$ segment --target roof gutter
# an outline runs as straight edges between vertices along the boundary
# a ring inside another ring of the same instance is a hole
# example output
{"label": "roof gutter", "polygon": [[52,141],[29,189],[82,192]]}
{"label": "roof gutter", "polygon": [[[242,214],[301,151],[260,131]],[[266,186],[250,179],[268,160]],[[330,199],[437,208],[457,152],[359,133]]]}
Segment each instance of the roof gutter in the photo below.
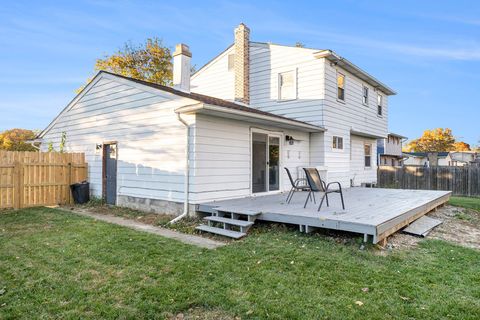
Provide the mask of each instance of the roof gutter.
{"label": "roof gutter", "polygon": [[368,138],[375,139],[383,139],[387,137],[385,136],[383,136],[372,134],[367,133],[353,130],[350,130],[351,135]]}
{"label": "roof gutter", "polygon": [[321,50],[313,54],[317,58],[325,58],[334,63],[340,66],[345,68],[345,70],[353,74],[359,78],[365,81],[374,87],[382,91],[388,95],[396,95],[395,91],[372,76],[348,60],[342,57],[331,50]]}
{"label": "roof gutter", "polygon": [[323,132],[327,130],[325,128],[310,124],[299,121],[289,119],[250,112],[228,108],[207,104],[197,104],[193,105],[176,108],[175,111],[177,113],[185,113],[183,114],[195,113],[201,111],[214,111],[223,113],[227,114],[243,116],[254,119],[264,120],[270,122],[283,124],[302,128],[307,130],[311,132]]}

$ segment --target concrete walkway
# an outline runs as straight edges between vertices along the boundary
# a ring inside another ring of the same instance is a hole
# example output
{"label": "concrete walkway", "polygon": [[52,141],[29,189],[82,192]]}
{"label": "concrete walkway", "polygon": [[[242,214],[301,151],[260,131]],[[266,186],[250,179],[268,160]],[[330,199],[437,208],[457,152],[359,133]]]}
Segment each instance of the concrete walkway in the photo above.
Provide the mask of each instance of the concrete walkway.
{"label": "concrete walkway", "polygon": [[83,216],[126,227],[145,232],[154,234],[168,238],[177,240],[184,243],[208,249],[214,249],[226,245],[226,243],[221,242],[198,236],[181,233],[173,230],[142,223],[136,221],[115,216],[105,215],[93,213],[85,210],[80,210],[63,210],[65,211]]}

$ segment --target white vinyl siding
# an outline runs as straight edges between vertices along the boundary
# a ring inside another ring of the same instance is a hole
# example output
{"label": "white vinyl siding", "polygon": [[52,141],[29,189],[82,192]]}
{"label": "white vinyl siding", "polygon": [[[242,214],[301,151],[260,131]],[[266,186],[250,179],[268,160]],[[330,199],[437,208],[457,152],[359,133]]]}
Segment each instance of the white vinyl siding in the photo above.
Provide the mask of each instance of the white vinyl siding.
{"label": "white vinyl siding", "polygon": [[194,92],[219,98],[229,100],[234,100],[234,80],[235,72],[231,69],[232,58],[228,57],[234,53],[234,48],[232,46],[196,73],[191,78],[191,91]]}
{"label": "white vinyl siding", "polygon": [[[363,183],[373,183],[377,181],[376,160],[376,141],[372,139],[351,135],[351,147],[352,145],[351,154],[352,152],[351,166],[352,178],[354,186],[359,186]],[[365,145],[371,145],[371,167],[367,168],[365,166]]]}
{"label": "white vinyl siding", "polygon": [[[337,102],[337,87],[336,82],[337,68],[325,62],[325,89],[324,116],[325,127],[329,130],[354,131],[375,136],[387,136],[387,126],[388,110],[386,96],[383,101],[384,109],[384,117],[380,119],[377,115],[377,109],[370,107],[366,108],[362,103],[362,94],[363,82],[352,75],[343,70],[346,78],[345,104]],[[376,95],[369,94],[369,105],[376,106]]]}
{"label": "white vinyl siding", "polygon": [[97,145],[109,141],[118,141],[117,190],[118,195],[183,202],[183,190],[185,159],[185,127],[177,120],[174,108],[187,104],[191,104],[192,100],[178,97],[158,90],[154,92],[132,82],[105,75],[65,112],[61,115],[43,138],[42,151],[47,150],[50,140],[57,150],[62,132],[66,132],[66,151],[85,152],[88,165],[88,174],[92,195],[102,197],[102,150],[97,150]]}
{"label": "white vinyl siding", "polygon": [[[323,59],[316,59],[312,56],[315,50],[256,43],[251,43],[250,50],[250,105],[261,110],[265,111],[321,126],[323,121],[321,107],[324,94],[324,66]],[[278,74],[296,70],[296,99],[287,101],[278,101],[279,86]]]}
{"label": "white vinyl siding", "polygon": [[402,139],[398,137],[389,136],[386,140],[385,138],[384,154],[401,156],[402,154]]}
{"label": "white vinyl siding", "polygon": [[[355,174],[350,158],[353,153],[350,148],[351,144],[350,137],[351,131],[382,137],[387,135],[388,106],[387,95],[369,86],[362,80],[323,58],[318,59],[314,57],[315,50],[260,43],[250,42],[250,105],[258,109],[324,127],[328,130],[324,133],[311,134],[310,147],[310,166],[327,166],[329,180],[341,180],[343,186],[348,187]],[[296,99],[287,101],[279,100],[279,74],[290,71],[296,69]],[[343,148],[346,152],[333,152],[332,141],[334,136],[343,137]],[[344,102],[338,99],[337,74],[343,75]],[[377,115],[377,94],[383,94],[382,118]],[[363,85],[368,86],[368,106],[363,105]],[[213,76],[214,67],[212,66],[198,73],[211,73],[207,78]],[[359,181],[364,175],[357,175],[354,180]],[[219,64],[221,60],[214,60],[213,64]],[[361,165],[363,170],[364,160],[362,155]],[[200,84],[209,87],[209,83]],[[372,158],[372,163],[377,161]],[[363,155],[363,144],[361,149]],[[231,85],[233,91],[233,81]]]}
{"label": "white vinyl siding", "polygon": [[[270,127],[260,126],[240,121],[203,115],[197,115],[196,122],[194,158],[191,199],[195,203],[199,203],[214,200],[251,196],[251,129],[267,130],[272,133],[281,133],[281,151],[280,170],[282,185],[280,190],[288,190],[289,182],[283,167],[291,168],[292,174],[296,176],[296,167],[309,166],[309,134],[307,133]],[[292,146],[284,140],[286,135],[293,136],[296,140]]]}

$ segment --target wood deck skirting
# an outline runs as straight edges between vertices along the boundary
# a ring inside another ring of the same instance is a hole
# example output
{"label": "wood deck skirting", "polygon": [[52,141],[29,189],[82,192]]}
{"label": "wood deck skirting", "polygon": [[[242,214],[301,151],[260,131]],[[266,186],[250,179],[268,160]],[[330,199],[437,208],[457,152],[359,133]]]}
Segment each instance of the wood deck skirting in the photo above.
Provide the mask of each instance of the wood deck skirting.
{"label": "wood deck skirting", "polygon": [[228,208],[233,212],[237,210],[255,210],[260,213],[258,220],[268,221],[298,225],[301,231],[309,232],[315,228],[321,228],[345,231],[363,234],[366,241],[370,237],[373,243],[378,243],[386,238],[437,207],[442,205],[448,201],[451,195],[451,191],[406,190],[389,189],[351,188],[345,190],[346,211],[341,209],[340,200],[334,196],[330,197],[330,207],[323,207],[321,211],[317,212],[318,204],[309,203],[305,209],[302,207],[307,193],[296,193],[293,200],[289,205],[285,203],[286,194],[281,194],[211,202],[198,205],[198,211],[206,213],[213,213],[217,207]]}

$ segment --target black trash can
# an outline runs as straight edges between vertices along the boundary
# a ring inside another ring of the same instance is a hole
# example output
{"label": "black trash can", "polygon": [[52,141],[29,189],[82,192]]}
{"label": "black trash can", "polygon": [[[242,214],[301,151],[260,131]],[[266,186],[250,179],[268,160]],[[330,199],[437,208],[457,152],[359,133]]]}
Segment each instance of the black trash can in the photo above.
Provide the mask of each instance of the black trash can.
{"label": "black trash can", "polygon": [[74,201],[77,204],[82,204],[86,203],[90,200],[89,195],[89,182],[85,181],[83,181],[83,182],[70,185],[71,190]]}

